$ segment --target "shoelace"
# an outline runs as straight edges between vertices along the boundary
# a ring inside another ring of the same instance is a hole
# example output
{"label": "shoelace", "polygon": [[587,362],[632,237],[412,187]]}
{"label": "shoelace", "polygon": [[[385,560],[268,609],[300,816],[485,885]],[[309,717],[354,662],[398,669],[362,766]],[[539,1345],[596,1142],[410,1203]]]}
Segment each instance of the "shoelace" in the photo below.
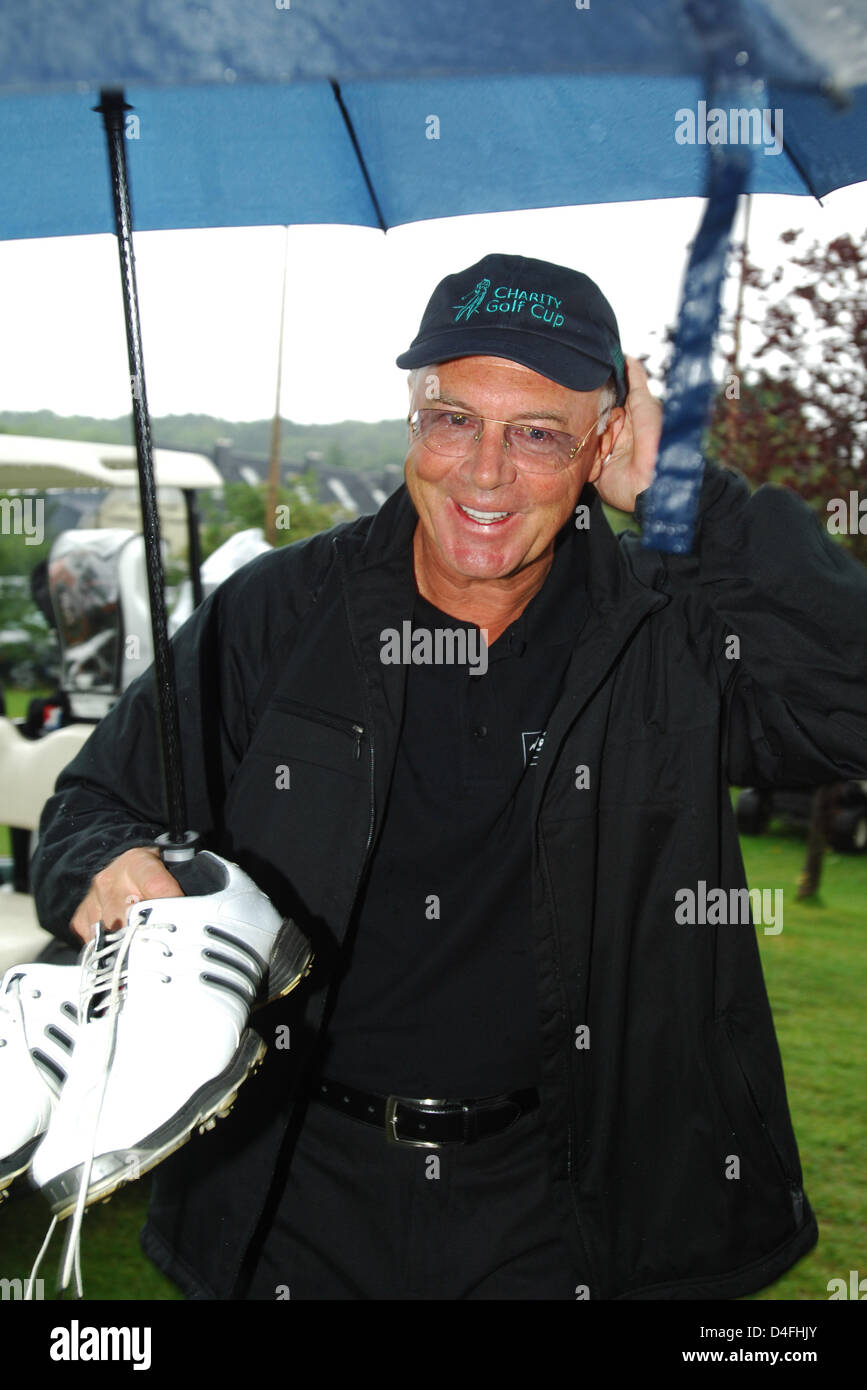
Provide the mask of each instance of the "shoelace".
{"label": "shoelace", "polygon": [[[59,1293],[64,1294],[74,1271],[76,1299],[83,1299],[80,1257],[81,1233],[95,1152],[96,1142],[108,1080],[116,1049],[118,1019],[122,1006],[129,951],[135,936],[145,940],[147,930],[174,928],[171,924],[148,922],[150,911],[138,913],[125,928],[104,937],[100,945],[100,934],[90,942],[83,957],[79,1004],[79,1016],[82,1028],[94,1018],[107,1019],[105,1055],[102,1062],[100,1091],[86,1159],[82,1167],[75,1207],[64,1247],[59,1282]],[[31,1298],[34,1281],[58,1220],[54,1216],[29,1278],[25,1299]],[[160,941],[161,948],[166,954],[166,947]]]}

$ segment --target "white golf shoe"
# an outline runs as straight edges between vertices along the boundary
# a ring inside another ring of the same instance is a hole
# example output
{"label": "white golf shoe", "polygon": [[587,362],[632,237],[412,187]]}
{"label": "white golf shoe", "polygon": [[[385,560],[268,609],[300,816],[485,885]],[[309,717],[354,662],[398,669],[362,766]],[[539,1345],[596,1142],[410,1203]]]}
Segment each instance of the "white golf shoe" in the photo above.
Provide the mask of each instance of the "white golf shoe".
{"label": "white golf shoe", "polygon": [[15,1178],[27,1171],[39,1142],[46,1131],[68,1071],[78,1029],[78,1004],[81,973],[78,965],[60,966],[38,964],[17,965],[8,970],[0,983],[0,1187],[0,1201]]}
{"label": "white golf shoe", "polygon": [[246,1023],[252,1006],[287,993],[310,968],[313,952],[294,924],[283,918],[243,870],[205,850],[188,863],[169,866],[188,896],[144,901],[131,908],[127,925],[113,934],[100,930],[85,952],[81,968],[80,1030],[68,1078],[32,1164],[32,1181],[43,1190],[58,1220],[101,1199],[150,1170],[186,1142],[196,1129],[210,1128],[229,1111],[241,1085],[265,1055],[265,1044]]}

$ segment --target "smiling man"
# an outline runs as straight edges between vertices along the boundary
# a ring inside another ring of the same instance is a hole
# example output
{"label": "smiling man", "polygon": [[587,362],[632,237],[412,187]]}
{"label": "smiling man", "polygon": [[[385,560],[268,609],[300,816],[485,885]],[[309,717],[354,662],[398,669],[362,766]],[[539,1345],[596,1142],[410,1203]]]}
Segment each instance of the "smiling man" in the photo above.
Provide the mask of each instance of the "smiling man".
{"label": "smiling man", "polygon": [[[640,517],[660,438],[660,413],[639,363],[623,357],[613,310],[586,275],[521,256],[490,255],[436,287],[414,342],[397,363],[411,372],[406,483],[377,513],[258,559],[220,586],[174,639],[190,817],[206,847],[239,864],[314,943],[314,971],[291,998],[253,1016],[270,1049],[260,1076],[242,1087],[231,1117],[156,1168],[145,1249],[192,1298],[413,1299],[737,1298],[772,1282],[815,1243],[817,1227],[806,1196],[752,923],[684,925],[677,911],[685,890],[745,888],[728,784],[801,786],[867,775],[867,578],[828,538],[801,500],[776,487],[751,493],[735,473],[707,466],[693,555],[665,557],[610,529],[601,501]],[[34,869],[41,920],[59,934],[122,927],[129,904],[181,893],[151,845],[164,826],[153,686],[149,675],[129,690],[61,779],[44,817]],[[381,633],[408,627],[415,637],[400,661],[385,657]],[[214,970],[191,956],[186,996],[193,1001]],[[462,658],[486,641],[484,669]]]}
{"label": "smiling man", "polygon": [[[459,606],[473,622],[488,614],[495,620],[492,641],[540,588],[552,563],[555,537],[574,508],[585,481],[595,482],[623,424],[623,410],[612,408],[626,396],[622,356],[614,313],[593,282],[583,275],[519,257],[490,256],[468,272],[446,278],[434,293],[412,346],[397,363],[412,369],[410,419],[412,442],[406,469],[407,486],[421,522],[414,535],[414,565],[419,588]],[[559,307],[554,327],[530,316],[549,302]],[[462,288],[475,272],[480,271],[470,312],[462,301]],[[552,283],[544,294],[520,284]]]}
{"label": "smiling man", "polygon": [[[515,362],[495,357],[471,356],[413,373],[410,423],[413,440],[406,466],[406,484],[420,520],[414,536],[414,568],[419,590],[439,606],[481,626],[493,642],[540,588],[552,564],[555,537],[572,514],[584,483],[596,481],[622,424],[622,411],[612,412],[613,397],[600,413],[601,392],[570,390]],[[433,382],[439,394],[439,406],[424,404]]]}

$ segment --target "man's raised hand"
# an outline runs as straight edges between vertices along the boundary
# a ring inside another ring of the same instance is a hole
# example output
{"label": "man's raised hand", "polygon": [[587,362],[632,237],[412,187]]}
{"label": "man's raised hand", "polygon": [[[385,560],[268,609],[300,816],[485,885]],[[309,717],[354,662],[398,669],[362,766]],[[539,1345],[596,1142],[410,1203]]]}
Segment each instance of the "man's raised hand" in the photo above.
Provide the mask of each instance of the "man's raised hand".
{"label": "man's raised hand", "polygon": [[662,404],[650,393],[647,375],[641,362],[633,357],[626,357],[628,393],[625,403],[625,419],[613,446],[611,454],[595,483],[596,490],[605,503],[624,512],[634,512],[636,497],[649,486],[653,479],[662,427]]}

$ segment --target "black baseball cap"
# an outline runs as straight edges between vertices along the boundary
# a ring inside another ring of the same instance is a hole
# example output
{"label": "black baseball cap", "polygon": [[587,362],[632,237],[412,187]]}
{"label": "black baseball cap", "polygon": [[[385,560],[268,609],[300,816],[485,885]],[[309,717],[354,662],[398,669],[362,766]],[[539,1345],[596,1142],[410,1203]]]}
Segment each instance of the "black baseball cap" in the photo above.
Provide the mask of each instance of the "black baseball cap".
{"label": "black baseball cap", "polygon": [[516,255],[490,254],[473,265],[442,280],[429,301],[417,335],[409,349],[396,359],[399,368],[410,369],[468,356],[496,356],[513,360],[570,389],[586,392],[601,387],[613,374],[617,384],[617,405],[622,405],[627,393],[625,366],[616,318],[608,301],[591,278],[570,268]]}

